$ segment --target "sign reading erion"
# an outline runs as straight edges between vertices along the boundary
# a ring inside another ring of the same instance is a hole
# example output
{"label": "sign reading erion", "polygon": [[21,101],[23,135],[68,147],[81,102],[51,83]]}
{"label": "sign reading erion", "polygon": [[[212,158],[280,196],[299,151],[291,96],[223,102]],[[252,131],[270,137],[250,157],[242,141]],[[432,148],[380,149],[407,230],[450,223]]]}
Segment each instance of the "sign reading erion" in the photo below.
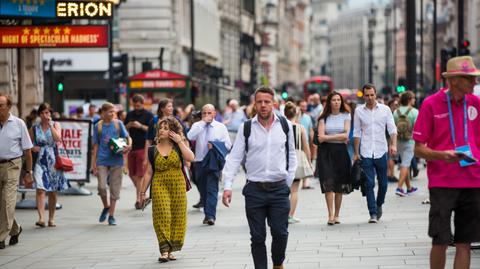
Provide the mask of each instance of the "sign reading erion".
{"label": "sign reading erion", "polygon": [[36,48],[59,47],[108,47],[108,26],[104,25],[92,26],[68,25],[70,26],[12,26],[0,27],[0,48]]}
{"label": "sign reading erion", "polygon": [[60,1],[62,0],[56,2],[56,14],[58,18],[75,18],[104,19],[108,19],[112,17],[113,13],[113,3],[109,1]]}

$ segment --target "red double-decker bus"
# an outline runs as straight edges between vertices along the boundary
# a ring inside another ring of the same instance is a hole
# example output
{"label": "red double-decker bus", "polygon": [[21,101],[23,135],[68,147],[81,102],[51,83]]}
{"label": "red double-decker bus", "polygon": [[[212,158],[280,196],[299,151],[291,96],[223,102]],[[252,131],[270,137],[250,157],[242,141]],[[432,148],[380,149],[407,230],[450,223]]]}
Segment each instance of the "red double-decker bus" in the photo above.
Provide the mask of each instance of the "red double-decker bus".
{"label": "red double-decker bus", "polygon": [[317,93],[321,96],[326,96],[333,91],[333,84],[332,79],[328,76],[314,76],[304,82],[304,98],[307,99],[309,95],[316,93]]}

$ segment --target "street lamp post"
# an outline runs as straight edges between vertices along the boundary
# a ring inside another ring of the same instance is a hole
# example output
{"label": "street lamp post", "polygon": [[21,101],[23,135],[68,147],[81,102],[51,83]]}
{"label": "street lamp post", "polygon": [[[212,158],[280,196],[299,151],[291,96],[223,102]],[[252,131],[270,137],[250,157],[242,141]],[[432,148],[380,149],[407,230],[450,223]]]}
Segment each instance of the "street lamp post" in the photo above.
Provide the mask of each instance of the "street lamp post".
{"label": "street lamp post", "polygon": [[415,90],[417,85],[416,70],[417,66],[416,53],[416,13],[415,0],[407,0],[406,3],[406,58],[407,88],[410,90]]}
{"label": "street lamp post", "polygon": [[368,17],[368,75],[369,83],[373,83],[373,44],[374,32],[376,24],[375,13],[376,15],[376,10],[372,8]]}

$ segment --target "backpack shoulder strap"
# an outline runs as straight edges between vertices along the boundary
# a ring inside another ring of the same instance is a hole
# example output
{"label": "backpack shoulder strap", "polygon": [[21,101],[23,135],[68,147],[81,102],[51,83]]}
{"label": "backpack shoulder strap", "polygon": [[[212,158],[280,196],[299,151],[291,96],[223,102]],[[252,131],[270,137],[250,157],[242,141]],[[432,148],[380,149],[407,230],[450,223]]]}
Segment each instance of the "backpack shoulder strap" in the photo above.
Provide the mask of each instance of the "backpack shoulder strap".
{"label": "backpack shoulder strap", "polygon": [[148,158],[153,171],[156,169],[154,169],[155,159],[155,155],[156,147],[155,145],[148,147]]}
{"label": "backpack shoulder strap", "polygon": [[173,147],[179,157],[180,161],[182,165],[182,169],[184,165],[184,163],[183,156],[179,146],[177,143],[173,143]]}
{"label": "backpack shoulder strap", "polygon": [[288,172],[289,166],[289,126],[286,118],[282,116],[279,116],[280,122],[282,126],[282,128],[286,136],[285,148],[286,152],[286,169]]}
{"label": "backpack shoulder strap", "polygon": [[248,152],[248,140],[251,133],[251,126],[252,122],[251,119],[248,120],[244,122],[244,127],[243,132],[245,140],[245,151]]}
{"label": "backpack shoulder strap", "polygon": [[409,107],[406,112],[405,115],[408,115],[412,109],[412,107]]}
{"label": "backpack shoulder strap", "polygon": [[98,138],[100,139],[102,135],[103,125],[103,120],[99,120],[97,124]]}

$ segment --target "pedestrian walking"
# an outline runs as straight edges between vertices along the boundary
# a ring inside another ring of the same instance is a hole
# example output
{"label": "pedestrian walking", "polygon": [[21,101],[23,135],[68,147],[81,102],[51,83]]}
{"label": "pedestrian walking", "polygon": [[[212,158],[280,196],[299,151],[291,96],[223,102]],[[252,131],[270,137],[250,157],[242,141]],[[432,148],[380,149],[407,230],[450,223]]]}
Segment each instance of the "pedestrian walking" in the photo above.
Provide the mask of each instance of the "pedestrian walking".
{"label": "pedestrian walking", "polygon": [[[427,170],[430,199],[429,225],[428,233],[432,240],[432,246],[430,256],[430,268],[434,269],[445,268],[446,258],[446,251],[452,239],[452,230],[456,251],[454,265],[458,268],[470,268],[470,247],[472,242],[480,242],[480,163],[476,160],[480,159],[480,100],[475,96],[471,94],[475,85],[480,72],[475,66],[470,56],[453,57],[448,61],[446,72],[441,74],[448,80],[448,87],[425,99],[421,107],[413,132],[413,138],[415,142],[415,155],[427,160]],[[453,230],[451,226],[452,212],[454,212]]]}
{"label": "pedestrian walking", "polygon": [[296,223],[302,221],[298,218],[295,215],[298,199],[298,192],[301,180],[304,180],[309,177],[313,176],[313,170],[310,161],[311,157],[305,129],[298,121],[297,118],[299,114],[297,106],[292,102],[287,102],[284,109],[284,113],[287,119],[291,121],[294,134],[294,142],[297,160],[297,168],[295,173],[294,180],[291,186],[290,191],[291,191],[290,198],[290,210],[288,220],[290,224]]}
{"label": "pedestrian walking", "polygon": [[318,139],[319,143],[317,155],[317,162],[322,193],[324,193],[328,212],[328,225],[340,224],[339,216],[343,194],[348,194],[353,191],[352,179],[350,174],[351,166],[351,160],[348,151],[347,145],[349,138],[351,119],[349,107],[345,103],[340,93],[333,92],[328,95],[325,108],[319,117],[317,125],[318,127]]}
{"label": "pedestrian walking", "polygon": [[29,136],[27,127],[23,120],[11,114],[12,101],[10,96],[0,93],[0,142],[0,172],[0,210],[0,249],[5,249],[5,239],[10,235],[9,245],[14,245],[18,243],[22,229],[14,217],[18,186],[22,164],[22,154],[26,160],[26,174],[24,178],[24,186],[31,187],[33,182],[32,177],[32,160],[31,149],[33,146]]}
{"label": "pedestrian walking", "polygon": [[[395,182],[397,183],[399,179],[395,176],[395,166],[399,161],[399,156],[398,154],[394,156],[388,156],[387,154],[387,178],[388,182]],[[394,98],[386,102],[389,107],[392,114],[398,109],[399,105],[399,98],[398,100]],[[385,130],[385,134],[387,138],[388,141],[390,138],[389,134],[387,130]],[[381,100],[383,101],[383,97]],[[377,99],[378,101],[378,96]]]}
{"label": "pedestrian walking", "polygon": [[31,138],[34,146],[31,151],[37,155],[34,165],[34,175],[36,191],[36,196],[37,210],[39,218],[35,225],[41,228],[46,227],[45,218],[45,196],[48,195],[48,227],[56,227],[55,220],[55,213],[57,201],[57,192],[68,188],[67,181],[62,170],[57,170],[55,167],[56,157],[59,153],[57,143],[62,143],[62,136],[60,123],[52,121],[51,115],[52,111],[49,103],[42,103],[37,110],[40,118],[40,122],[33,125],[29,132]]}
{"label": "pedestrian walking", "polygon": [[[412,138],[413,131],[413,127],[418,116],[418,110],[412,106],[415,104],[415,94],[411,91],[405,91],[400,97],[400,106],[394,113],[394,119],[397,129],[397,145],[398,155],[400,159],[400,173],[397,188],[395,194],[402,197],[416,192],[417,188],[412,186],[409,173],[411,164],[414,157],[414,142]],[[404,184],[406,185],[406,190],[402,189]]]}
{"label": "pedestrian walking", "polygon": [[295,152],[292,125],[284,117],[280,117],[273,113],[274,92],[271,88],[263,86],[255,90],[255,104],[257,115],[251,120],[247,121],[239,127],[238,135],[231,152],[227,157],[226,164],[223,171],[224,186],[223,201],[224,205],[229,207],[232,197],[232,188],[233,180],[244,158],[245,162],[247,182],[242,192],[245,197],[245,207],[251,235],[251,250],[254,263],[256,269],[267,269],[267,255],[265,243],[266,237],[265,221],[267,220],[270,227],[272,238],[272,261],[275,269],[283,268],[283,264],[288,238],[288,216],[290,208],[289,194],[297,166],[297,160]]}
{"label": "pedestrian walking", "polygon": [[159,262],[166,262],[177,258],[171,254],[182,249],[186,232],[186,208],[187,204],[185,179],[182,171],[183,165],[182,161],[189,162],[193,161],[195,157],[183,135],[182,125],[173,117],[164,117],[158,123],[158,129],[156,137],[156,144],[149,148],[149,160],[143,180],[141,196],[142,196],[142,205],[146,203],[145,193],[150,185],[151,191],[153,225],[158,240],[160,255]]}
{"label": "pedestrian walking", "polygon": [[[218,193],[220,177],[226,157],[217,149],[222,147],[222,151],[225,155],[232,146],[227,128],[223,123],[214,120],[216,112],[215,107],[210,104],[205,104],[202,109],[202,120],[193,124],[187,135],[188,139],[192,141],[196,141],[195,146],[195,158],[193,163],[195,171],[196,183],[198,184],[201,195],[201,201],[204,206],[204,217],[203,224],[214,225],[216,220],[216,210],[218,199]],[[210,161],[214,158],[213,162]]]}
{"label": "pedestrian walking", "polygon": [[239,104],[237,100],[233,99],[229,101],[229,104],[230,110],[225,112],[224,115],[224,122],[223,122],[226,126],[230,134],[230,137],[231,141],[234,141],[238,132],[239,128],[240,125],[246,120],[247,120],[245,113],[242,109],[239,108]]}
{"label": "pedestrian walking", "polygon": [[128,167],[129,175],[136,189],[136,194],[135,209],[141,209],[141,195],[140,195],[142,184],[142,179],[145,172],[145,168],[144,163],[146,154],[145,153],[146,134],[148,130],[148,126],[153,117],[152,113],[144,109],[144,100],[143,96],[137,94],[132,97],[132,101],[134,110],[131,111],[126,115],[125,126],[128,131],[130,136],[132,139],[132,149],[128,154]]}
{"label": "pedestrian walking", "polygon": [[[299,123],[304,127],[306,134],[307,143],[311,154],[309,161],[312,162],[316,157],[311,153],[316,152],[316,146],[313,142],[314,130],[314,123],[312,117],[308,114],[307,109],[307,105],[308,105],[307,101],[303,100],[302,100],[298,102],[298,105],[300,114],[298,118]],[[302,184],[302,189],[314,189],[314,188],[310,183],[310,178],[308,177],[303,179]]]}
{"label": "pedestrian walking", "polygon": [[[117,225],[116,220],[114,216],[116,203],[120,198],[120,192],[122,185],[122,169],[124,164],[123,155],[128,153],[131,149],[132,141],[128,134],[124,125],[120,120],[114,119],[115,113],[115,108],[113,104],[107,102],[102,105],[102,119],[94,127],[93,137],[92,164],[93,173],[98,177],[98,195],[100,196],[103,206],[103,208],[99,218],[99,222],[103,222],[108,219],[108,225]],[[123,138],[127,139],[126,146],[118,153],[112,150],[111,139],[117,139]],[[108,199],[107,190],[107,183],[110,191],[110,199]]]}
{"label": "pedestrian walking", "polygon": [[[363,97],[366,103],[357,107],[355,111],[354,120],[354,161],[362,159],[362,167],[367,177],[366,190],[367,203],[370,216],[369,223],[377,223],[383,214],[383,210],[382,206],[384,203],[387,190],[387,151],[389,151],[391,157],[397,154],[396,140],[397,132],[392,113],[388,106],[380,104],[376,101],[376,87],[371,84],[367,84],[362,87]],[[376,198],[374,193],[375,181],[375,175],[377,176],[378,184],[378,193]],[[388,145],[384,130],[387,130],[390,137]]]}

